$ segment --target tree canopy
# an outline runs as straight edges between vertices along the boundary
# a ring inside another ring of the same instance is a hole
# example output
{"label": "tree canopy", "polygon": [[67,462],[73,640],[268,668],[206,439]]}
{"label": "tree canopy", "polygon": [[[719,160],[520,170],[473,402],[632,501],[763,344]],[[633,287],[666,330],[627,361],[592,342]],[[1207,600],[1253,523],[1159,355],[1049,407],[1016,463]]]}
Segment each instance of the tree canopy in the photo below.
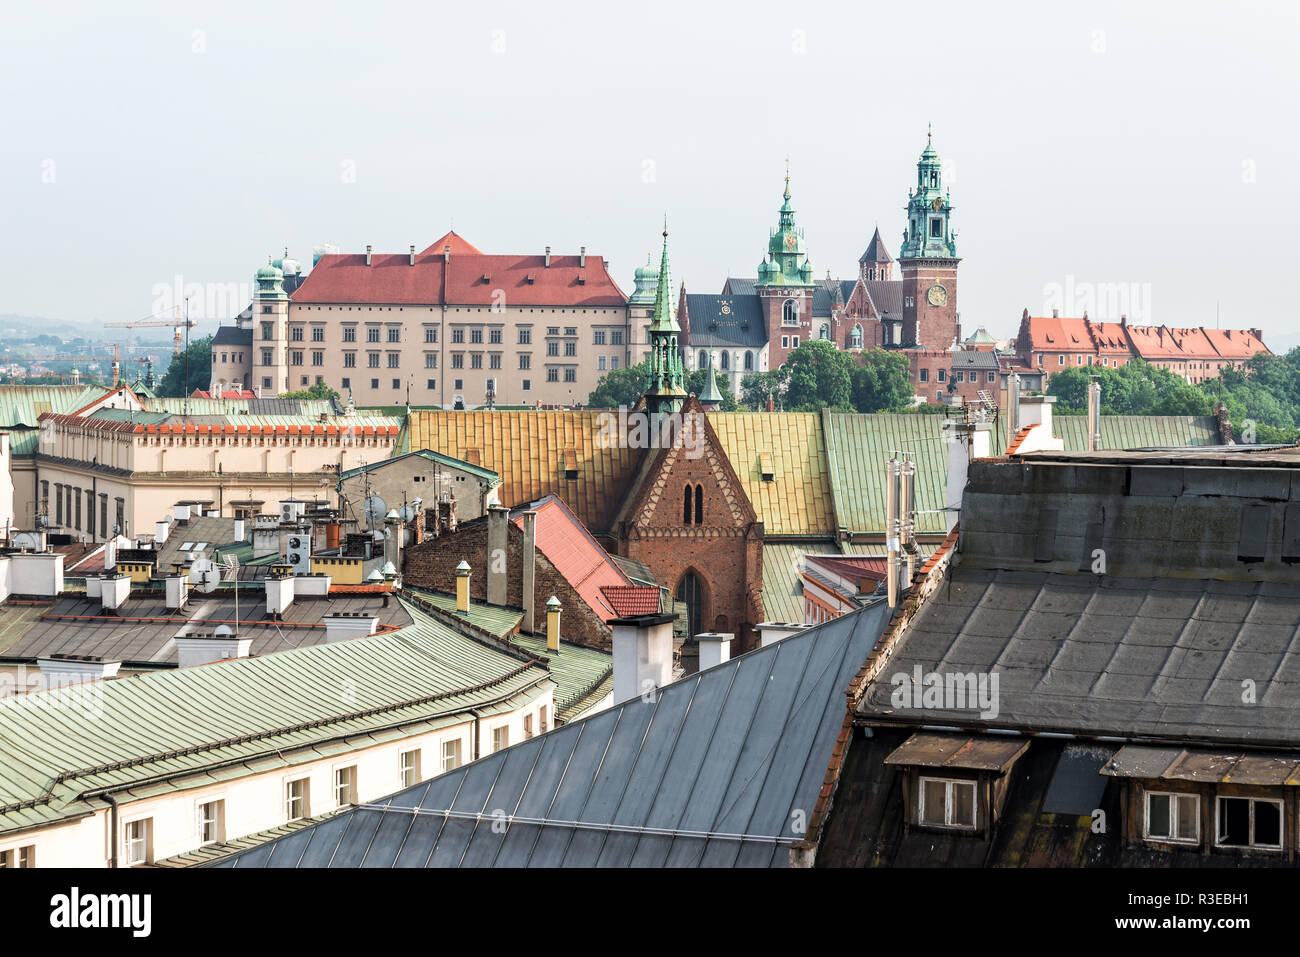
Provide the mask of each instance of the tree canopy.
{"label": "tree canopy", "polygon": [[187,349],[173,357],[158,385],[158,395],[166,397],[177,397],[189,395],[196,389],[207,389],[210,383],[212,372],[211,349],[213,336],[209,336],[192,341]]}
{"label": "tree canopy", "polygon": [[[591,408],[608,408],[633,407],[643,394],[649,372],[647,363],[643,362],[632,366],[608,372],[601,377],[595,390],[589,395],[586,405]],[[715,370],[715,381],[723,400],[720,407],[722,411],[736,411],[737,402],[728,385],[726,376],[720,375]],[[687,373],[687,391],[698,396],[703,393],[707,382],[707,369]]]}

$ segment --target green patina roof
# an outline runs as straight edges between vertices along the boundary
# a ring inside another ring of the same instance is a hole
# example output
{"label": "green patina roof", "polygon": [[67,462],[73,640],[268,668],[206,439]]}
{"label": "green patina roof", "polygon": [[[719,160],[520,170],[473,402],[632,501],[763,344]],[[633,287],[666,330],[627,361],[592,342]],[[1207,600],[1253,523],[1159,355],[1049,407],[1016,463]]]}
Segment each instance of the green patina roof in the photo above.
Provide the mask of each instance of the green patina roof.
{"label": "green patina roof", "polygon": [[498,606],[471,600],[468,615],[461,615],[456,609],[455,595],[429,590],[408,587],[402,589],[416,605],[427,605],[442,613],[456,616],[457,620],[467,622],[472,626],[502,640],[516,632],[525,615],[521,609]]}
{"label": "green patina roof", "polygon": [[833,545],[793,544],[765,544],[762,549],[763,591],[762,597],[764,617],[767,621],[800,622],[804,621],[804,605],[800,571],[802,555],[809,552],[828,552],[833,550]]}
{"label": "green patina roof", "polygon": [[468,710],[509,710],[512,698],[551,680],[544,669],[520,654],[498,650],[446,626],[411,603],[404,603],[414,623],[395,632],[197,667],[150,673],[0,699],[0,834],[90,814],[102,806],[99,793],[128,788],[138,799],[352,751],[354,736],[368,745],[455,723]]}
{"label": "green patina roof", "polygon": [[[371,470],[382,467],[412,455],[476,475],[492,484],[500,484],[501,478],[496,472],[432,450],[424,449],[394,455],[387,459],[350,469],[340,474],[339,482]],[[399,436],[399,440],[407,433],[403,426],[403,431]]]}
{"label": "green patina roof", "polygon": [[6,384],[0,386],[0,429],[10,432],[11,456],[25,456],[35,453],[39,445],[39,416],[44,413],[71,414],[108,394],[111,390],[102,386],[70,386]]}
{"label": "green patina roof", "polygon": [[[1127,449],[1153,447],[1190,447],[1220,445],[1221,441],[1216,420],[1213,416],[1119,416],[1103,415],[1101,419],[1101,445],[1103,449]],[[1087,416],[1053,414],[1053,434],[1063,439],[1066,451],[1085,451],[1087,447]]]}
{"label": "green patina roof", "polygon": [[613,686],[612,656],[610,652],[586,647],[562,640],[559,653],[548,652],[545,637],[517,635],[510,641],[531,654],[548,660],[548,668],[557,685],[553,693],[558,721],[567,722],[589,708],[611,691]]}

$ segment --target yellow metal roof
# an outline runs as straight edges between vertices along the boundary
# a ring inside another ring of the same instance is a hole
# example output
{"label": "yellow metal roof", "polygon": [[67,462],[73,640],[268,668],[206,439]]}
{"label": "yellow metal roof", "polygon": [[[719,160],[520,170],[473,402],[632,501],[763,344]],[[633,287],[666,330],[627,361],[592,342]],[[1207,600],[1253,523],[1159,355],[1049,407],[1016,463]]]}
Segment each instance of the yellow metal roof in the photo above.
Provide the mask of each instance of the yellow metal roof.
{"label": "yellow metal roof", "polygon": [[[709,419],[759,518],[763,522],[766,535],[802,535],[821,536],[833,534],[835,523],[827,460],[820,416],[813,413],[710,413]],[[762,472],[771,468],[771,481],[764,480]]]}
{"label": "yellow metal roof", "polygon": [[[469,411],[411,410],[408,426],[410,450],[428,449],[491,469],[501,477],[500,499],[503,505],[513,506],[538,500],[551,493],[559,496],[591,531],[606,532],[640,461],[641,450],[619,447],[602,448],[599,441],[604,413],[584,411]],[[576,478],[566,478],[566,466],[576,469]]]}

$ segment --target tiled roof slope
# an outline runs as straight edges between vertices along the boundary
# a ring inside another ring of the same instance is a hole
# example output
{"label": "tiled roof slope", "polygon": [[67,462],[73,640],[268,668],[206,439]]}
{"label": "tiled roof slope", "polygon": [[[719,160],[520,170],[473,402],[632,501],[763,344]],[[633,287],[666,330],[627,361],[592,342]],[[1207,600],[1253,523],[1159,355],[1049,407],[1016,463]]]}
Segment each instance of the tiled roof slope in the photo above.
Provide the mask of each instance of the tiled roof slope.
{"label": "tiled roof slope", "polygon": [[[844,690],[879,636],[888,616],[884,603],[877,603],[733,660],[499,752],[365,807],[345,811],[327,821],[218,862],[218,867],[519,867],[524,866],[785,867],[801,815],[816,804],[845,715]],[[475,815],[491,816],[499,808],[507,815],[504,830]]]}
{"label": "tiled roof slope", "polygon": [[[95,794],[130,787],[137,798],[247,774],[249,761],[262,769],[291,765],[316,743],[343,735],[366,735],[368,743],[400,737],[422,727],[436,727],[471,708],[489,709],[549,679],[544,668],[524,654],[508,654],[461,635],[408,605],[415,624],[400,631],[269,655],[0,698],[0,834],[79,816],[103,806]],[[74,694],[75,707],[51,707]],[[339,681],[350,680],[348,696],[339,695]]]}
{"label": "tiled roof slope", "polygon": [[[426,448],[491,469],[501,477],[500,501],[510,507],[542,499],[550,494],[559,495],[590,531],[606,532],[640,460],[641,450],[620,447],[602,448],[599,443],[603,413],[583,411],[571,412],[522,411],[412,411],[408,421],[410,448]],[[572,449],[577,467],[577,479],[566,479],[564,455]]]}
{"label": "tiled roof slope", "polygon": [[[826,536],[834,532],[832,493],[820,417],[813,413],[737,413],[710,413],[709,420],[764,528],[765,536],[781,535]],[[764,481],[761,470],[760,455],[770,455],[774,472],[772,481]]]}
{"label": "tiled roof slope", "polygon": [[[550,496],[527,506],[536,512],[535,540],[536,546],[593,611],[605,621],[618,615],[602,591],[604,586],[625,586],[633,584],[601,545],[596,541],[558,497]],[[522,507],[511,519],[517,527],[523,528]]]}

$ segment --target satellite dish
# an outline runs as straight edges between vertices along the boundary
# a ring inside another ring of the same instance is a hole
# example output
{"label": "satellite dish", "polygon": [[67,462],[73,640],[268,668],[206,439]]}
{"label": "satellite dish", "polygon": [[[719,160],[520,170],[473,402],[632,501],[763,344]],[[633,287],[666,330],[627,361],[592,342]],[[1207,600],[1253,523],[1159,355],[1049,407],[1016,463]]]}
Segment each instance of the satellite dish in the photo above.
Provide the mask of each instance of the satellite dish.
{"label": "satellite dish", "polygon": [[412,521],[417,513],[416,508],[412,505],[406,505],[398,512],[401,520],[408,523]]}
{"label": "satellite dish", "polygon": [[388,507],[382,498],[376,494],[372,494],[365,499],[363,506],[363,512],[369,526],[373,527],[382,524],[388,511]]}
{"label": "satellite dish", "polygon": [[191,582],[195,588],[204,593],[210,593],[214,591],[221,580],[221,573],[214,561],[204,558],[199,558],[192,563],[189,570]]}

